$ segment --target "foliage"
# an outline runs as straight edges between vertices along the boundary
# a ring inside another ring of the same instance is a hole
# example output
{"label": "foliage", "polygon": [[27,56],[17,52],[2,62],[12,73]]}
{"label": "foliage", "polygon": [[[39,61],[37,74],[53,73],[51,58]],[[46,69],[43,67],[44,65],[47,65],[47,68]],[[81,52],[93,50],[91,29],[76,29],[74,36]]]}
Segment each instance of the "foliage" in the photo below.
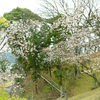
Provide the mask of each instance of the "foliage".
{"label": "foliage", "polygon": [[[74,66],[73,65],[72,66],[67,64],[65,65],[65,62],[61,62],[60,58],[56,58],[52,64],[53,66],[56,66],[54,67],[56,69],[53,71],[53,74],[54,74],[55,78],[57,78],[59,80],[59,83],[60,85],[63,84],[62,80],[65,80],[65,77],[67,77],[67,80],[69,79],[69,75],[66,74],[69,73],[71,74],[73,71],[74,70]],[[64,65],[65,65],[65,66]]]}
{"label": "foliage", "polygon": [[[30,73],[31,71],[34,80],[37,79],[38,76],[37,73],[40,73],[43,68],[44,63],[43,63],[45,56],[42,52],[42,49],[47,46],[46,40],[49,28],[47,27],[49,27],[46,23],[37,21],[28,20],[26,21],[21,20],[19,21],[13,21],[13,23],[11,23],[8,27],[7,33],[8,41],[8,42],[13,54],[18,57],[20,57],[17,59],[19,59],[18,63],[20,64],[20,67],[17,63],[15,70],[16,68],[21,71],[22,70],[24,70],[25,74],[29,71]],[[18,26],[19,28],[19,29],[17,28]],[[15,28],[12,28],[13,27]]]}
{"label": "foliage", "polygon": [[4,25],[2,26],[8,25],[9,21],[5,18],[2,16],[0,18],[0,25]]}
{"label": "foliage", "polygon": [[42,21],[42,18],[36,14],[33,13],[33,12],[26,8],[22,8],[18,7],[16,8],[15,8],[11,11],[7,13],[3,13],[5,14],[3,15],[6,19],[10,21],[13,20],[18,20],[22,19],[26,20],[29,19]]}
{"label": "foliage", "polygon": [[[58,43],[54,45],[52,49],[49,51],[47,53],[51,59],[52,60],[57,57],[61,59],[61,62],[65,62],[64,61],[70,64],[70,65],[74,64],[75,66],[75,73],[78,73],[79,75],[79,66],[84,67],[87,71],[84,70],[83,72],[88,75],[92,77],[97,83],[100,87],[100,82],[98,80],[95,75],[93,66],[90,65],[90,61],[94,62],[92,59],[91,61],[90,54],[97,51],[93,48],[99,47],[99,37],[97,37],[97,34],[99,34],[98,29],[100,28],[99,24],[96,23],[99,19],[98,15],[99,9],[92,10],[89,6],[86,5],[87,3],[88,2],[92,8],[93,7],[95,7],[94,3],[93,6],[92,5],[89,1],[83,1],[81,3],[81,0],[79,6],[75,6],[72,13],[69,13],[69,10],[66,10],[67,14],[67,16],[65,15],[60,18],[56,21],[55,21],[51,27],[51,33],[55,32],[54,36],[59,36],[63,38],[65,40],[62,40],[58,41]],[[86,17],[85,12],[87,6],[89,10],[87,13],[88,14]],[[59,34],[58,32],[59,35],[55,35],[58,30]],[[94,35],[94,37],[91,36],[92,32]],[[77,5],[78,4],[73,1],[73,3]],[[86,39],[87,37],[88,41],[87,43]],[[84,52],[80,50],[84,50],[86,52]],[[77,9],[82,9],[78,11],[77,10]],[[56,40],[55,37],[54,40]],[[56,39],[59,40],[59,38]],[[85,23],[87,22],[88,24]],[[79,27],[81,26],[82,28]],[[96,58],[95,61],[97,60]],[[84,7],[84,11],[83,9]],[[96,11],[98,10],[98,12]],[[97,65],[96,67],[98,67]],[[62,27],[59,27],[60,26]]]}
{"label": "foliage", "polygon": [[24,98],[14,98],[16,97],[9,98],[7,94],[6,92],[5,94],[5,91],[4,86],[0,85],[0,100],[27,100]]}
{"label": "foliage", "polygon": [[[61,24],[56,25],[56,27],[52,30],[52,25],[48,34],[47,36],[47,41],[46,42],[47,44],[53,44],[53,45],[59,43],[60,41],[65,41],[65,37],[62,35],[62,30],[67,30],[67,26],[66,27],[64,27]],[[68,32],[65,32],[66,35],[66,37],[67,35],[71,35],[71,33],[69,31]],[[53,24],[55,23],[56,24],[55,22],[60,19],[55,19]],[[61,18],[61,16],[59,18]],[[52,30],[52,31],[51,30]]]}
{"label": "foliage", "polygon": [[[95,69],[94,66],[91,66],[90,61],[96,62],[97,60],[98,59],[91,60],[90,55],[90,53],[96,52],[96,47],[95,47],[95,51],[92,47],[97,46],[98,48],[99,46],[100,37],[97,37],[100,32],[99,33],[100,28],[99,21],[98,21],[100,18],[98,17],[99,13],[97,13],[97,10],[99,11],[99,9],[95,9],[97,7],[93,7],[94,5],[89,2],[89,0],[84,1],[79,1],[78,3],[73,1],[74,6],[73,11],[72,11],[68,9],[64,9],[64,10],[66,14],[63,16],[58,16],[56,21],[51,19],[50,22],[52,25],[51,27],[46,23],[36,21],[28,20],[23,20],[25,17],[25,19],[28,17],[23,15],[25,14],[22,11],[22,16],[19,12],[20,8],[17,8],[17,12],[14,12],[19,16],[15,17],[15,20],[22,19],[22,20],[17,21],[13,21],[9,26],[7,30],[8,42],[13,54],[18,55],[16,56],[21,57],[21,61],[24,63],[20,66],[24,69],[25,73],[27,71],[31,72],[32,77],[34,82],[36,82],[37,78],[39,77],[37,73],[40,73],[45,69],[44,64],[47,64],[49,62],[50,62],[56,58],[59,58],[54,63],[57,70],[54,71],[55,76],[60,79],[60,85],[62,85],[62,77],[66,75],[65,72],[67,71],[70,73],[73,68],[75,68],[75,73],[78,73],[78,70],[80,70],[80,67],[84,67],[83,72],[89,76],[91,76],[97,83],[100,87],[100,83],[96,77],[95,72],[94,74]],[[62,62],[66,62],[70,65],[75,65],[73,66],[68,66],[68,68],[62,68]],[[53,48],[47,48],[51,43],[53,44]],[[84,47],[85,49],[85,53],[81,52],[81,51]],[[94,38],[91,37],[91,33],[95,34]],[[44,59],[47,58],[47,62],[45,63],[44,63]],[[90,3],[88,7],[87,2]],[[86,42],[86,39],[88,39],[88,42]],[[44,52],[46,48],[47,52]],[[92,11],[91,6],[94,10]],[[50,5],[54,8],[52,4]],[[87,9],[89,9],[88,12],[87,11],[86,13]],[[58,14],[59,11],[56,10]],[[45,1],[48,3],[48,0]],[[98,65],[95,66],[98,67]]]}
{"label": "foliage", "polygon": [[19,98],[20,96],[21,98],[24,97],[24,90],[21,90],[19,94]]}
{"label": "foliage", "polygon": [[[25,74],[26,73],[25,70],[27,66],[24,65],[27,65],[22,63],[24,59],[21,57],[17,58],[16,58],[14,66],[13,64],[11,70],[10,68],[11,73],[18,73],[23,74],[21,73]],[[26,63],[27,63],[27,62],[26,61]],[[28,69],[27,70],[28,72]]]}
{"label": "foliage", "polygon": [[23,79],[21,78],[15,78],[14,81],[15,79],[15,83],[19,83],[17,82],[22,83],[23,81]]}
{"label": "foliage", "polygon": [[53,24],[54,21],[58,19],[63,15],[61,14],[56,15],[55,17],[47,19],[45,19],[47,23]]}
{"label": "foliage", "polygon": [[0,59],[0,68],[4,73],[7,69],[8,61],[6,59],[2,59],[1,61]]}
{"label": "foliage", "polygon": [[44,93],[48,93],[50,91],[51,87],[52,86],[49,86],[45,88],[41,91]]}

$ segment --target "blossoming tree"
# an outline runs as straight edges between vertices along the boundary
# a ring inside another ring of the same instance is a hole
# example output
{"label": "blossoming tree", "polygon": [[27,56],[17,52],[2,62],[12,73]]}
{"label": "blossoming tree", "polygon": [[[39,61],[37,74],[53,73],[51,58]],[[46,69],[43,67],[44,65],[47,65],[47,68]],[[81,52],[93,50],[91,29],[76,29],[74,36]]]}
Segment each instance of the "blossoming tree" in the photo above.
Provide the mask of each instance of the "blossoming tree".
{"label": "blossoming tree", "polygon": [[31,79],[34,81],[36,81],[39,76],[37,73],[40,73],[43,68],[43,64],[45,63],[43,63],[45,55],[42,53],[41,52],[43,48],[47,46],[46,41],[47,34],[49,29],[49,27],[46,23],[37,21],[30,20],[22,21],[24,20],[20,20],[18,21],[14,21],[10,24],[9,25],[7,29],[7,34],[6,34],[8,39],[8,43],[11,49],[11,52],[16,56],[20,58],[23,63],[26,62],[26,67],[24,68],[25,72],[26,75],[28,73],[26,73],[29,68],[29,71],[32,75],[33,78]]}
{"label": "blossoming tree", "polygon": [[[54,45],[52,49],[48,48],[44,48],[45,53],[50,56],[48,60],[50,61],[55,58],[60,58],[61,62],[65,62],[71,65],[75,64],[75,75],[76,73],[79,77],[79,67],[82,67],[82,72],[83,72],[88,75],[92,77],[99,86],[100,86],[100,83],[96,77],[95,73],[95,69],[99,69],[99,62],[95,61],[98,59],[92,59],[91,54],[92,53],[97,52],[100,44],[99,43],[100,39],[99,38],[100,28],[99,23],[100,18],[99,7],[95,4],[94,0],[91,1],[87,0],[79,0],[76,2],[73,0],[74,7],[73,10],[67,9],[66,10],[66,15],[64,15],[56,21],[55,21],[51,27],[51,35],[53,31],[57,31],[61,34],[61,38],[63,38],[63,40],[55,45]],[[96,63],[94,67],[93,63]],[[95,36],[92,36],[93,35]]]}

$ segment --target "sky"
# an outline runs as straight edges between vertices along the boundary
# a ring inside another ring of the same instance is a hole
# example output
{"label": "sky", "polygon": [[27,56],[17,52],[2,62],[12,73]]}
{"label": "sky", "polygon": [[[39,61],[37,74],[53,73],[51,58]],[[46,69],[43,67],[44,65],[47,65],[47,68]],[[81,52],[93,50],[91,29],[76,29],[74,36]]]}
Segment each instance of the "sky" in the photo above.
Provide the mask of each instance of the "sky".
{"label": "sky", "polygon": [[0,16],[3,16],[4,13],[8,12],[17,7],[23,8],[27,8],[34,12],[34,13],[38,13],[39,11],[39,9],[41,9],[40,3],[42,3],[40,1],[42,0],[1,0],[0,3]]}
{"label": "sky", "polygon": [[[40,12],[41,8],[43,11],[43,8],[39,5],[44,3],[42,3],[42,0],[0,0],[0,16],[3,16],[4,13],[9,12],[13,9],[17,7],[23,8],[27,8],[31,10],[33,13],[40,14],[39,10]],[[72,1],[73,0],[64,0],[68,3],[69,7],[72,7],[73,6]],[[96,3],[100,2],[100,0],[93,0],[95,1],[99,1]],[[49,2],[54,0],[48,0]],[[55,0],[58,1],[60,0]],[[76,1],[78,0],[74,0]]]}
{"label": "sky", "polygon": [[[43,4],[45,3],[41,1],[43,0],[1,0],[0,3],[1,4],[0,7],[0,16],[3,16],[4,13],[12,11],[12,9],[16,8],[17,7],[23,8],[27,8],[32,11],[32,12],[37,14],[41,16],[42,16],[40,11],[42,10],[43,12],[43,8],[39,5],[42,4]],[[68,1],[69,6],[70,6],[71,8],[72,4],[71,0],[70,1],[69,3],[69,0],[66,0],[64,1]],[[47,1],[51,2],[54,0],[49,0]]]}

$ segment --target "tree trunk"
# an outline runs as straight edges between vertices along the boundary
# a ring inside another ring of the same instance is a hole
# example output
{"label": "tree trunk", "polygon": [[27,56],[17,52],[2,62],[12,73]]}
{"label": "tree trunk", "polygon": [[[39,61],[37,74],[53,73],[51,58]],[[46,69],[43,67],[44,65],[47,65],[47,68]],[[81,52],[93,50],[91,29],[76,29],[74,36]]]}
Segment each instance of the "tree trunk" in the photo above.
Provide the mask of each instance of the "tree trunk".
{"label": "tree trunk", "polygon": [[67,78],[65,75],[65,88],[64,94],[65,100],[68,100],[67,96],[67,92],[66,88],[67,89],[68,77],[68,70],[67,73]]}
{"label": "tree trunk", "polygon": [[74,77],[76,78],[78,75],[78,68],[76,64],[74,66]]}
{"label": "tree trunk", "polygon": [[77,77],[79,78],[80,77],[80,73],[79,66],[77,66]]}
{"label": "tree trunk", "polygon": [[36,94],[38,94],[37,83],[36,81],[35,86]]}
{"label": "tree trunk", "polygon": [[80,63],[82,66],[86,68],[86,69],[91,71],[91,74],[90,74],[86,72],[83,72],[86,74],[92,77],[94,80],[98,85],[99,87],[100,85],[100,83],[96,77],[95,72],[94,74],[93,70],[90,65],[90,60],[89,63],[90,68],[87,67],[87,66],[82,63]]}
{"label": "tree trunk", "polygon": [[98,86],[100,86],[100,83],[96,77],[96,76],[93,72],[93,77]]}
{"label": "tree trunk", "polygon": [[[60,93],[61,97],[63,97],[63,93],[62,86],[62,74],[60,76],[60,83],[61,95]],[[62,66],[60,64],[60,71],[62,72]]]}
{"label": "tree trunk", "polygon": [[82,70],[80,71],[84,72],[83,67],[82,65],[81,68],[82,66]]}
{"label": "tree trunk", "polygon": [[92,75],[86,72],[83,72],[86,74],[92,77],[99,87],[100,85],[100,83],[96,77],[96,76],[93,72]]}
{"label": "tree trunk", "polygon": [[51,71],[51,67],[49,67],[50,76],[52,88],[52,94],[54,97],[54,91],[53,84]]}

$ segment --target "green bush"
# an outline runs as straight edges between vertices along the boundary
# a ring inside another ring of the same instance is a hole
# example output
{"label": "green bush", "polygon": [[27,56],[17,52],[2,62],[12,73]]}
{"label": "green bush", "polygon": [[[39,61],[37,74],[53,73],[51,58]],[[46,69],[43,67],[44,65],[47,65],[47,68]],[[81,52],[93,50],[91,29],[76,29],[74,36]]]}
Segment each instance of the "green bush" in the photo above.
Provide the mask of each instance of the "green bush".
{"label": "green bush", "polygon": [[16,98],[14,97],[10,98],[8,96],[6,92],[5,94],[5,90],[4,86],[0,85],[0,100],[27,100],[24,98]]}
{"label": "green bush", "polygon": [[15,78],[15,83],[19,82],[22,83],[23,81],[23,79],[21,78]]}

